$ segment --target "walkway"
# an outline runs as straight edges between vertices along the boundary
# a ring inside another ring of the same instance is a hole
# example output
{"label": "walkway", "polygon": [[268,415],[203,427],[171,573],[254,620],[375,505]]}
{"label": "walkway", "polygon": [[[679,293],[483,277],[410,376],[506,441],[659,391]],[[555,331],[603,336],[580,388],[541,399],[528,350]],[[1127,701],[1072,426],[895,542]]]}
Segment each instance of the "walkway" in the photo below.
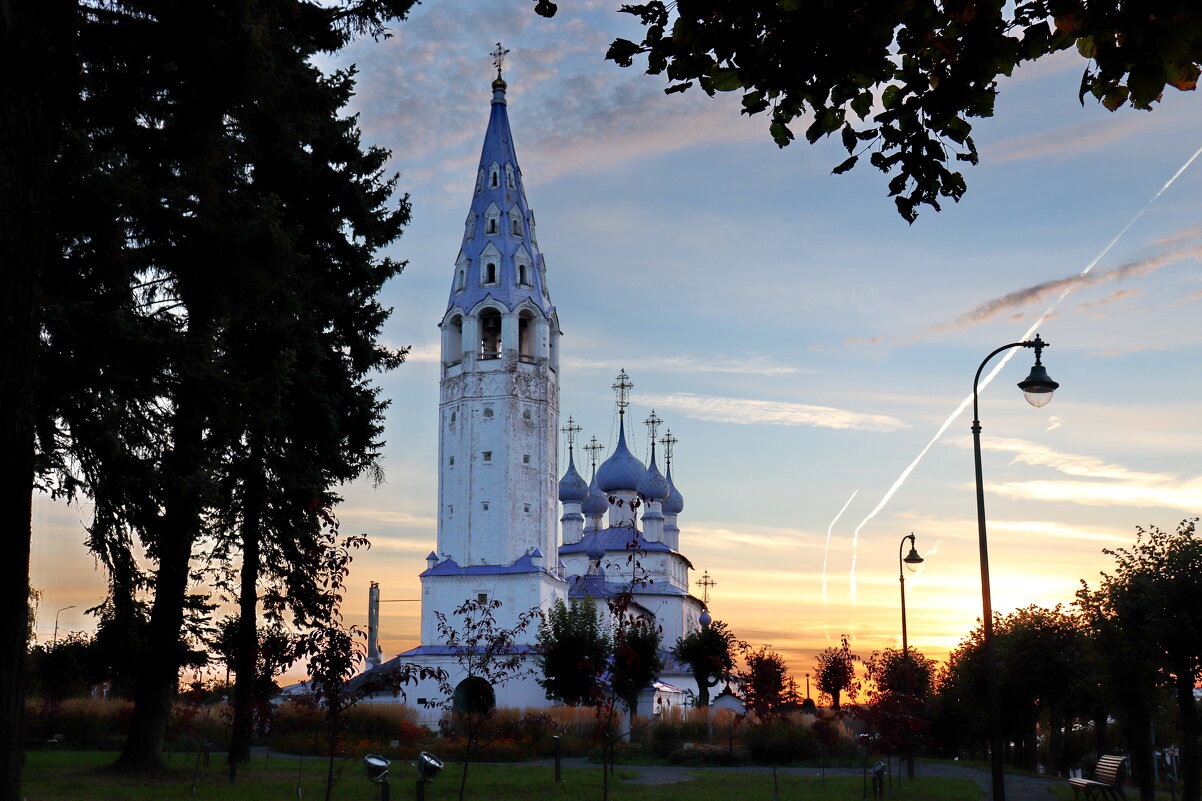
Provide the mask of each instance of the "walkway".
{"label": "walkway", "polygon": [[[666,784],[688,780],[698,773],[714,771],[738,773],[770,773],[772,768],[763,766],[708,768],[677,766],[645,766],[624,764],[618,766],[618,770],[636,773],[638,777],[627,781],[639,784]],[[1006,774],[1006,801],[1052,801],[1050,787],[1067,780],[1014,774]],[[926,762],[919,760],[916,765],[916,771],[919,776],[962,778],[976,782],[981,787],[983,801],[990,801],[992,794],[991,774],[988,770],[937,762]],[[809,767],[784,767],[777,770],[783,775],[821,775],[821,769]],[[827,768],[827,776],[862,776],[861,768]],[[591,763],[581,757],[561,761],[565,767],[596,767],[596,763]],[[553,766],[552,760],[540,760],[524,764]]]}

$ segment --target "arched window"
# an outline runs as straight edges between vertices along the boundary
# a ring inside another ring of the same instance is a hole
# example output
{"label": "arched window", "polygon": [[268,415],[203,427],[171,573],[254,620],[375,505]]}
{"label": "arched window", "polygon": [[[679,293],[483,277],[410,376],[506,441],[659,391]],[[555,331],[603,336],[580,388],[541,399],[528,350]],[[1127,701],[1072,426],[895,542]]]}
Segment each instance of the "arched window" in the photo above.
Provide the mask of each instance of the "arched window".
{"label": "arched window", "polygon": [[[446,351],[444,355],[444,361],[451,366],[462,360],[463,356],[462,328],[463,322],[462,317],[456,316],[448,324],[446,343]],[[455,421],[455,413],[451,412],[451,422]]]}
{"label": "arched window", "polygon": [[527,266],[524,264],[518,264],[518,284],[524,286],[529,286]]}
{"label": "arched window", "polygon": [[498,187],[498,172],[494,169],[491,174],[490,185],[492,187]]}
{"label": "arched window", "polygon": [[501,337],[502,321],[500,312],[494,308],[486,308],[480,312],[479,323],[481,336],[480,355],[481,359],[495,359],[501,357]]}
{"label": "arched window", "polygon": [[462,267],[457,271],[456,284],[456,291],[462,291],[465,287],[465,271]]}
{"label": "arched window", "polygon": [[518,236],[522,236],[521,227],[521,222],[519,218],[515,217],[512,220],[512,234]]}
{"label": "arched window", "polygon": [[518,325],[519,358],[523,361],[534,362],[534,326],[533,315],[527,310],[523,310],[519,316]]}
{"label": "arched window", "polygon": [[450,417],[450,422],[454,424],[457,420],[457,413],[456,411],[452,411]]}
{"label": "arched window", "polygon": [[497,269],[495,263],[487,263],[485,267],[484,279],[484,283],[489,284],[497,283]]}

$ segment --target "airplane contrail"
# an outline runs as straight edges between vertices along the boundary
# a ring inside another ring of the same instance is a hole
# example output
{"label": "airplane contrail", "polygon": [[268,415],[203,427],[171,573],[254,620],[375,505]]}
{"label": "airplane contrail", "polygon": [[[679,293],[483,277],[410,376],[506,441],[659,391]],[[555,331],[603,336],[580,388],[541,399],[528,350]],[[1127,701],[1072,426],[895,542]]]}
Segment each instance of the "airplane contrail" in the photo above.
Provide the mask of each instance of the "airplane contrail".
{"label": "airplane contrail", "polygon": [[[891,499],[935,443],[972,402],[972,396],[970,392],[942,424],[931,439],[900,475],[869,514],[865,517],[853,533],[850,579],[852,603],[856,604],[856,584],[855,580],[856,554],[859,534],[863,527],[875,517]],[[1079,276],[1086,276],[1114,246],[1163,194],[1202,154],[1200,146],[1103,249],[1084,267]],[[1066,296],[1076,288],[1076,284],[1068,284],[1056,299],[1027,330],[1021,340],[1029,339]],[[978,385],[981,392],[986,388],[1016,353],[1018,349],[1010,349]]]}
{"label": "airplane contrail", "polygon": [[828,527],[825,546],[822,573],[822,596],[824,607],[828,605],[827,592],[827,558],[829,551],[829,546],[833,528],[850,504],[851,502],[858,493],[858,488],[851,495],[837,514]]}

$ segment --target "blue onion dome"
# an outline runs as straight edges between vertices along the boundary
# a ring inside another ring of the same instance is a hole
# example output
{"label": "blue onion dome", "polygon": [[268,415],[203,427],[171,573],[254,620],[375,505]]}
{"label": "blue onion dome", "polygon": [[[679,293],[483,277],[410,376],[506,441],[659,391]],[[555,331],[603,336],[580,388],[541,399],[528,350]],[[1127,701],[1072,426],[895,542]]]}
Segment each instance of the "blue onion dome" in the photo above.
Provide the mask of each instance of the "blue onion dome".
{"label": "blue onion dome", "polygon": [[708,611],[704,609],[699,618],[699,622],[702,627],[708,627],[712,621],[712,618]]}
{"label": "blue onion dome", "polygon": [[582,504],[582,511],[585,515],[592,516],[604,515],[609,510],[609,502],[607,494],[602,492],[597,485],[596,476],[594,473],[592,481],[588,488],[588,493]]}
{"label": "blue onion dome", "polygon": [[661,509],[664,514],[678,515],[684,510],[684,501],[681,494],[674,484],[671,477],[671,469],[669,465],[667,473],[666,481],[670,490],[662,503]]}
{"label": "blue onion dome", "polygon": [[640,480],[646,471],[646,466],[628,450],[624,434],[624,424],[620,421],[619,442],[614,452],[599,468],[596,475],[597,486],[604,492],[608,493],[618,491],[635,491]]}
{"label": "blue onion dome", "polygon": [[648,503],[655,501],[664,501],[670,493],[670,487],[667,481],[658,469],[653,448],[651,463],[637,485],[636,489],[638,493],[646,499]]}
{"label": "blue onion dome", "polygon": [[589,546],[586,555],[591,562],[598,562],[604,558],[606,553],[605,550],[599,541],[599,537],[594,536],[593,541]]}
{"label": "blue onion dome", "polygon": [[567,471],[559,483],[559,500],[564,503],[582,503],[589,494],[590,488],[575,468],[573,455],[569,451],[569,465]]}

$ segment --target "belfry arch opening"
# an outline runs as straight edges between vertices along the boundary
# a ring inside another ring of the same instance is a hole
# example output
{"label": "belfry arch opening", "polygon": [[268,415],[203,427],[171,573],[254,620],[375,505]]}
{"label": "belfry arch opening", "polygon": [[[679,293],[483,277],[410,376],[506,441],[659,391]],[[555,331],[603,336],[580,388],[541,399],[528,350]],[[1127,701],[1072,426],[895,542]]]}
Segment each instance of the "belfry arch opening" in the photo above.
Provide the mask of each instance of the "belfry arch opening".
{"label": "belfry arch opening", "polygon": [[528,310],[523,310],[518,316],[518,342],[519,358],[526,362],[533,362],[535,357],[534,350],[535,327],[533,314]]}
{"label": "belfry arch opening", "polygon": [[463,317],[456,315],[447,323],[447,333],[444,360],[447,364],[455,364],[463,359],[463,343],[462,339]]}
{"label": "belfry arch opening", "polygon": [[480,354],[481,359],[491,359],[500,358],[502,343],[502,320],[500,312],[494,308],[486,308],[481,311],[479,315],[480,337],[481,335]]}

